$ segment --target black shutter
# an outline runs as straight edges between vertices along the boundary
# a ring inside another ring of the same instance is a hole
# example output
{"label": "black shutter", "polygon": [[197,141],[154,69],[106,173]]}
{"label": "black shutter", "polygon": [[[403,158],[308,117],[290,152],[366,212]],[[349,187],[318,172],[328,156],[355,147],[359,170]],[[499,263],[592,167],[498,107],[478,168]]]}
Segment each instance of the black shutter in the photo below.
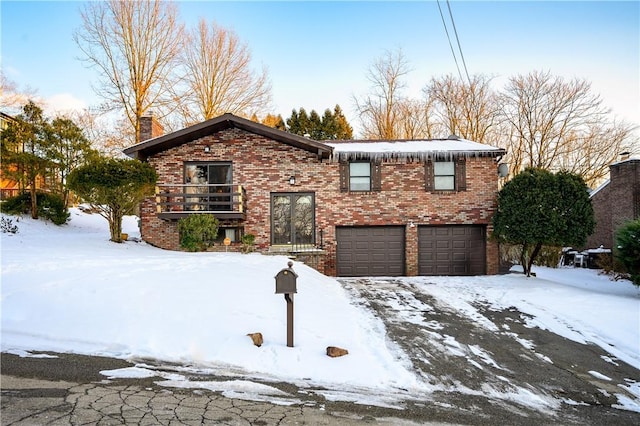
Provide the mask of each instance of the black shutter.
{"label": "black shutter", "polygon": [[371,163],[371,191],[381,191],[382,187],[381,182],[381,169],[382,165],[380,161],[376,161]]}
{"label": "black shutter", "polygon": [[432,160],[429,159],[425,161],[425,190],[428,191],[434,191],[434,169]]}
{"label": "black shutter", "polygon": [[343,192],[348,192],[349,190],[349,163],[347,162],[342,162],[340,163],[339,163],[340,185],[340,191]]}
{"label": "black shutter", "polygon": [[457,159],[455,163],[455,186],[457,191],[466,191],[466,158],[462,156]]}

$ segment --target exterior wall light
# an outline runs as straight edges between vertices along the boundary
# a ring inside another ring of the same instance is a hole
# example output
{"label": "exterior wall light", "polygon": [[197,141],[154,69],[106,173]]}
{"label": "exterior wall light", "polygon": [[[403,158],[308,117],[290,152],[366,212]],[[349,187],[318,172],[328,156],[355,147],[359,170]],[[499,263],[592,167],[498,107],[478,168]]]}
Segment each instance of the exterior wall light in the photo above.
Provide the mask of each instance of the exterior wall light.
{"label": "exterior wall light", "polygon": [[288,180],[290,185],[295,185],[296,181],[296,179],[295,175],[291,175]]}
{"label": "exterior wall light", "polygon": [[207,144],[204,148],[204,152],[207,153],[211,152],[210,151],[210,146],[208,145]]}

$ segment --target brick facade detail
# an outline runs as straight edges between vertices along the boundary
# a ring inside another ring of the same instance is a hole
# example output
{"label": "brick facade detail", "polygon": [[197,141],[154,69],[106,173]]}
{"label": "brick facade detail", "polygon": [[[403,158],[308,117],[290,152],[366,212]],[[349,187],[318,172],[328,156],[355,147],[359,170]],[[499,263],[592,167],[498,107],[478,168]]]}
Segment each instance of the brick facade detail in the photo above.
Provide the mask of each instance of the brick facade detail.
{"label": "brick facade detail", "polygon": [[[311,192],[315,194],[315,226],[317,243],[321,232],[325,254],[318,269],[328,275],[335,275],[336,226],[404,225],[406,230],[406,272],[409,276],[417,274],[418,254],[417,230],[419,225],[438,225],[471,224],[487,226],[487,237],[492,233],[491,219],[496,207],[498,184],[495,159],[490,157],[471,157],[466,159],[466,191],[441,193],[425,191],[425,163],[406,161],[383,162],[381,170],[381,192],[341,192],[339,166],[337,162],[326,159],[319,160],[318,155],[241,129],[229,128],[155,154],[147,159],[159,174],[159,184],[184,184],[184,162],[231,162],[233,184],[246,187],[247,219],[236,223],[247,233],[255,234],[256,249],[267,253],[271,248],[270,213],[271,193]],[[176,222],[157,218],[153,197],[141,204],[142,239],[153,245],[170,250],[180,250]],[[498,247],[492,241],[486,241],[487,274],[498,273]],[[296,176],[295,186],[289,183],[289,176]],[[412,221],[415,227],[408,226]]]}
{"label": "brick facade detail", "polygon": [[625,223],[640,217],[640,160],[633,159],[617,163],[610,166],[610,181],[591,197],[595,217],[596,225],[594,232],[587,240],[587,248],[598,248],[601,244],[605,248],[613,248],[615,232]]}

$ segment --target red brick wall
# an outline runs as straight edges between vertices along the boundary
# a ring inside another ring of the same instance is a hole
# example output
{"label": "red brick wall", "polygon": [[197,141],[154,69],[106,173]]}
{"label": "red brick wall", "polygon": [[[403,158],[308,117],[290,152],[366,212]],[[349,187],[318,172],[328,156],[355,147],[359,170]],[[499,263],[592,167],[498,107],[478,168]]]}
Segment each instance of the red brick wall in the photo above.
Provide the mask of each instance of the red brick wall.
{"label": "red brick wall", "polygon": [[[160,177],[159,183],[172,184],[184,184],[183,165],[184,161],[232,161],[233,184],[245,186],[247,193],[247,219],[244,223],[244,232],[256,235],[256,245],[261,250],[268,250],[270,243],[270,192],[314,192],[316,207],[316,235],[322,230],[325,249],[324,273],[335,275],[335,227],[355,225],[405,225],[407,230],[406,241],[407,275],[415,275],[417,271],[417,225],[428,224],[483,224],[488,226],[488,236],[491,232],[490,221],[495,208],[498,187],[496,165],[492,158],[469,158],[466,165],[467,177],[467,192],[429,193],[424,190],[424,164],[416,162],[382,163],[382,191],[365,193],[344,193],[339,191],[339,172],[337,163],[318,159],[317,155],[267,138],[237,129],[228,129],[153,156],[149,161],[156,169]],[[150,198],[141,208],[142,224],[142,236],[147,242],[163,248],[178,250],[179,244],[175,223],[158,219]],[[498,271],[498,253],[496,244],[487,243],[487,272],[492,275]],[[293,187],[287,181],[291,175],[296,175],[296,183]],[[204,153],[205,144],[211,146],[210,153]],[[407,226],[412,221],[416,227]]]}
{"label": "red brick wall", "polygon": [[610,189],[610,183],[594,195],[593,195],[591,199],[594,212],[594,216],[596,224],[595,226],[594,233],[587,238],[586,248],[596,248],[602,245],[607,248],[612,248],[613,234],[611,226]]}
{"label": "red brick wall", "polygon": [[610,183],[592,197],[592,203],[594,210],[596,225],[594,232],[587,240],[587,248],[596,248],[603,244],[605,248],[613,248],[615,231],[627,221],[637,219],[634,204],[636,197],[640,195],[640,160],[628,160],[610,166]]}
{"label": "red brick wall", "polygon": [[152,116],[142,116],[139,123],[140,129],[140,142],[160,136],[164,133],[164,129],[162,125]]}

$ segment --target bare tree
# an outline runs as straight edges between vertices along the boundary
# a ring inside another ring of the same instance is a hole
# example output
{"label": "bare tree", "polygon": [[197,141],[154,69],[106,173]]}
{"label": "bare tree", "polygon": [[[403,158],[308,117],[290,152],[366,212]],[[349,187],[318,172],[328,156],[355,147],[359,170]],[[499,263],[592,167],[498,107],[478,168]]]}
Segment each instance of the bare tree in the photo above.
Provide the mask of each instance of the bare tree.
{"label": "bare tree", "polygon": [[619,160],[619,154],[626,151],[633,152],[636,148],[633,144],[632,137],[633,127],[623,122],[614,122],[610,123],[603,120],[602,122],[589,123],[581,132],[571,132],[565,139],[564,143],[566,147],[564,155],[560,156],[554,168],[575,173],[581,176],[589,187],[595,188],[608,176],[610,164]]}
{"label": "bare tree", "polygon": [[498,143],[498,135],[495,131],[499,120],[499,111],[496,94],[492,89],[490,85],[492,79],[484,75],[475,75],[467,82],[449,75],[439,78],[433,78],[423,91],[426,98],[434,104],[434,113],[441,124],[449,134],[454,134],[463,138],[483,143]]}
{"label": "bare tree", "polygon": [[400,114],[399,136],[403,139],[425,139],[436,138],[442,135],[441,127],[437,122],[433,114],[433,101],[428,98],[424,100],[412,99],[406,99],[398,103]]}
{"label": "bare tree", "polygon": [[8,78],[4,72],[0,69],[0,107],[5,113],[18,114],[21,112],[22,107],[32,99],[36,99],[36,91],[28,87],[20,90],[17,83]]}
{"label": "bare tree", "polygon": [[361,122],[363,135],[365,138],[380,139],[398,139],[400,135],[402,111],[401,113],[401,105],[404,100],[402,90],[407,86],[403,79],[409,72],[408,63],[401,49],[394,51],[386,51],[382,57],[374,61],[368,71],[367,79],[371,82],[371,93],[361,99],[354,96],[355,106]]}
{"label": "bare tree", "polygon": [[126,117],[122,116],[114,116],[98,109],[86,109],[82,111],[73,112],[70,116],[73,120],[82,130],[86,138],[91,141],[92,147],[105,156],[127,158],[121,151],[131,144],[129,143],[136,138],[133,132],[133,128]]}
{"label": "bare tree", "polygon": [[[628,126],[611,126],[607,121],[608,110],[603,107],[599,96],[592,93],[590,83],[580,79],[566,81],[561,77],[551,75],[550,72],[535,71],[528,74],[512,77],[501,95],[502,113],[506,121],[513,130],[508,149],[511,169],[515,173],[527,167],[534,167],[555,171],[568,167],[577,160],[594,161],[599,164],[584,165],[584,172],[607,167],[611,160],[619,154],[621,145],[612,144],[610,139],[601,133],[604,129],[622,132],[614,138],[621,142],[627,138],[631,130]],[[589,152],[592,159],[581,158]],[[587,143],[596,145],[590,148],[584,145]],[[590,179],[588,175],[583,175],[586,181]]]}
{"label": "bare tree", "polygon": [[116,108],[122,108],[135,131],[135,141],[140,142],[140,117],[152,107],[156,112],[167,106],[171,98],[167,95],[174,84],[174,66],[182,41],[182,27],[177,18],[178,14],[176,6],[171,2],[159,0],[143,0],[131,1],[108,0],[99,2],[89,2],[81,12],[82,25],[74,34],[74,39],[85,56],[85,60],[99,70],[102,82],[96,92]]}
{"label": "bare tree", "polygon": [[228,112],[248,117],[266,110],[271,102],[271,87],[266,69],[256,73],[251,67],[251,54],[247,45],[241,42],[235,32],[213,23],[209,24],[201,18],[197,28],[188,33],[182,56],[182,60],[186,68],[184,79],[187,86],[187,108],[182,111],[187,122],[196,122],[209,119]]}

